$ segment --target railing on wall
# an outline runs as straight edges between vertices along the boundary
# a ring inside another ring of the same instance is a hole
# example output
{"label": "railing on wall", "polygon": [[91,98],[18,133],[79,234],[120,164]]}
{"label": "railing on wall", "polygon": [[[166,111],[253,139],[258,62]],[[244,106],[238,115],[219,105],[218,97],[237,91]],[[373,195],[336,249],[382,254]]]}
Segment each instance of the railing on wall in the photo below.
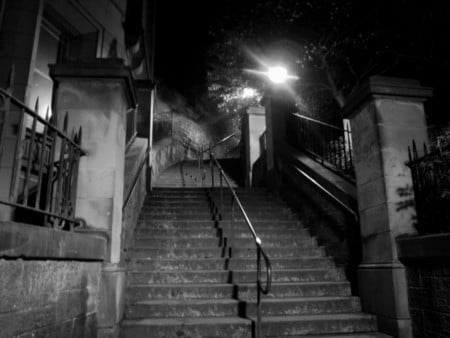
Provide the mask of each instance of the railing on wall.
{"label": "railing on wall", "polygon": [[353,155],[352,153],[351,132],[348,128],[341,128],[297,113],[293,113],[288,120],[288,141],[291,145],[308,153],[317,159],[323,165],[347,177],[354,178]]}
{"label": "railing on wall", "polygon": [[137,135],[137,108],[133,107],[133,108],[128,109],[126,113],[126,146],[129,147],[133,142]]}
{"label": "railing on wall", "polygon": [[72,131],[70,138],[67,134],[68,124],[68,117],[67,112],[64,118],[62,131],[57,128],[57,115],[49,116],[48,109],[45,119],[38,114],[38,99],[34,110],[30,109],[22,102],[12,95],[12,91],[14,79],[14,72],[12,69],[7,89],[0,89],[0,161],[0,171],[6,171],[0,175],[3,184],[1,189],[10,190],[1,192],[4,197],[0,199],[0,204],[8,206],[14,211],[14,220],[60,229],[71,230],[83,222],[74,218],[79,159],[86,153],[81,149],[82,129]]}
{"label": "railing on wall", "polygon": [[424,155],[419,157],[416,142],[412,142],[412,147],[408,147],[409,161],[407,164],[411,170],[415,204],[417,216],[417,221],[416,228],[421,234],[429,233],[450,232],[450,146],[442,148],[438,146],[435,150],[430,151],[425,144],[423,145]]}

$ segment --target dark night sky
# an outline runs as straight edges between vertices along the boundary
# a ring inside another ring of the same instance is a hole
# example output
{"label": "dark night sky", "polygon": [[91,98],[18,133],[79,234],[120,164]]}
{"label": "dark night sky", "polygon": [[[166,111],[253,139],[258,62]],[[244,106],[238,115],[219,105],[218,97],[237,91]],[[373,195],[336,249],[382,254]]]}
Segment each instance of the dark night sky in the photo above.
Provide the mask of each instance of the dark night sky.
{"label": "dark night sky", "polygon": [[157,6],[156,53],[155,70],[157,79],[171,87],[178,90],[186,96],[191,97],[204,89],[206,74],[206,51],[212,40],[208,35],[208,28],[210,23],[225,15],[231,15],[235,12],[249,7],[254,0],[222,0],[218,1],[210,0],[181,1],[171,0],[158,1]]}
{"label": "dark night sky", "polygon": [[180,91],[187,96],[191,95],[196,86],[201,86],[204,82],[206,74],[205,56],[208,40],[208,19],[210,16],[210,5],[205,5],[203,1],[159,1],[157,11],[156,48],[156,56],[155,69],[157,78],[167,85]]}

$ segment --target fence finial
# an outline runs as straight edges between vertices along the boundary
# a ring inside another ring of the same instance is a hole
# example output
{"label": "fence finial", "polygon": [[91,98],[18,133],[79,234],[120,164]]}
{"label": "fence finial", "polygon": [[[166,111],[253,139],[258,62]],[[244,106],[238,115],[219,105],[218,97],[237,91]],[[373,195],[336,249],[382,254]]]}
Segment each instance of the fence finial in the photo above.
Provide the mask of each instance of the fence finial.
{"label": "fence finial", "polygon": [[63,126],[63,130],[66,134],[68,126],[68,113],[67,111],[64,117]]}
{"label": "fence finial", "polygon": [[82,128],[80,125],[78,133],[78,145],[81,145],[82,137]]}
{"label": "fence finial", "polygon": [[34,110],[36,114],[38,114],[39,108],[39,95],[36,99]]}
{"label": "fence finial", "polygon": [[15,78],[15,66],[16,65],[12,64],[10,70],[8,78],[8,81],[6,91],[11,94],[12,94],[13,87]]}
{"label": "fence finial", "polygon": [[414,159],[417,159],[418,157],[417,149],[416,144],[414,139],[412,145],[412,150]]}

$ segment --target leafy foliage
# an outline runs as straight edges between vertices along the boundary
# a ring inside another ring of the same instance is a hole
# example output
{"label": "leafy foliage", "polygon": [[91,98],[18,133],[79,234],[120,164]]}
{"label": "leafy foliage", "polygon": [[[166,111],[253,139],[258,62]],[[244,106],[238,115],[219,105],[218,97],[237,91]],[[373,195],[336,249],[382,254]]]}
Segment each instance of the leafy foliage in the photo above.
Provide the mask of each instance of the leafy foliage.
{"label": "leafy foliage", "polygon": [[346,100],[356,86],[366,77],[373,74],[406,75],[420,75],[431,61],[432,56],[431,40],[431,4],[427,2],[400,0],[383,0],[370,2],[350,0],[317,0],[313,1],[279,0],[266,0],[264,1],[251,1],[242,7],[231,7],[235,10],[213,24],[210,32],[216,42],[210,50],[208,79],[210,94],[215,100],[225,106],[229,100],[228,95],[239,92],[240,88],[250,85],[263,90],[265,84],[241,70],[248,68],[261,68],[261,60],[276,62],[280,60],[287,64],[291,72],[299,75],[301,79],[296,85],[295,92],[300,93],[307,110],[320,114],[325,109],[318,103],[332,99],[331,110],[335,112],[345,104]]}

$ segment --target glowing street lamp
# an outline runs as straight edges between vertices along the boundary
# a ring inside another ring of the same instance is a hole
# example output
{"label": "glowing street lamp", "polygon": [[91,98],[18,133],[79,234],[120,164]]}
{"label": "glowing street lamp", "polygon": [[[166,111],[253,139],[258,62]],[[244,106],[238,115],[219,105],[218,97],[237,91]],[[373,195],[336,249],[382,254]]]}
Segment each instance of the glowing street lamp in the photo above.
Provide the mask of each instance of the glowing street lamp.
{"label": "glowing street lamp", "polygon": [[276,84],[280,84],[286,82],[288,78],[288,74],[286,68],[279,66],[275,67],[272,67],[268,69],[267,74],[268,78],[274,83]]}
{"label": "glowing street lamp", "polygon": [[291,79],[299,79],[297,78],[299,77],[288,74],[288,72],[286,68],[281,66],[277,66],[273,67],[270,67],[266,73],[267,76],[273,83],[278,84],[282,84]]}

